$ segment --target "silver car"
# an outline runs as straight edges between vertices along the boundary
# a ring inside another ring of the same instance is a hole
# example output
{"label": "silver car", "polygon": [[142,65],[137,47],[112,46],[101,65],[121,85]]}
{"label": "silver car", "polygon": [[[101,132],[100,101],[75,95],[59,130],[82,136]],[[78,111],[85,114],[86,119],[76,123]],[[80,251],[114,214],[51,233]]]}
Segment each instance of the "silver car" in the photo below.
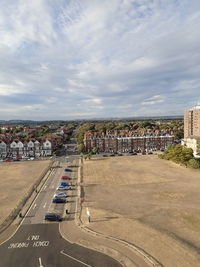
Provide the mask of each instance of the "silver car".
{"label": "silver car", "polygon": [[54,198],[66,198],[67,196],[68,195],[64,192],[59,192],[55,194],[54,193]]}
{"label": "silver car", "polygon": [[64,186],[60,185],[61,186],[58,186],[56,190],[68,190],[68,186]]}

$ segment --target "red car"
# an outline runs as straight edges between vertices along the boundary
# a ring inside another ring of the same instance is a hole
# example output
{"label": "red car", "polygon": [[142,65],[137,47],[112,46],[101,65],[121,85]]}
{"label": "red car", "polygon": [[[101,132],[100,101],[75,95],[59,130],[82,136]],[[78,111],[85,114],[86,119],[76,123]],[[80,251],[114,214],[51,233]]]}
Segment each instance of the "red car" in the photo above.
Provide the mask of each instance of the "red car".
{"label": "red car", "polygon": [[12,160],[10,159],[4,159],[4,162],[12,162]]}
{"label": "red car", "polygon": [[65,180],[70,180],[71,178],[67,176],[62,176],[62,179]]}

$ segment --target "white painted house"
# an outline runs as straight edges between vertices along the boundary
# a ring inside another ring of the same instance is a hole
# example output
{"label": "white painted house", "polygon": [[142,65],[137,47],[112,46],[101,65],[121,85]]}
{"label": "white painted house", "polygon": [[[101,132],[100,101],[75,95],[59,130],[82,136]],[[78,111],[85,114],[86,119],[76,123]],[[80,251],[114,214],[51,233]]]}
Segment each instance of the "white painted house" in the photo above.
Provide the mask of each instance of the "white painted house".
{"label": "white painted house", "polygon": [[6,157],[7,153],[7,144],[5,142],[1,141],[0,144],[0,158],[2,158]]}
{"label": "white painted house", "polygon": [[30,157],[51,156],[52,154],[52,143],[48,140],[45,141],[40,143],[37,139],[36,141],[33,142],[33,141],[26,142],[26,140],[24,143],[20,141],[13,141],[9,144],[4,143],[6,142],[0,141],[0,158],[11,157],[11,158],[22,157]]}

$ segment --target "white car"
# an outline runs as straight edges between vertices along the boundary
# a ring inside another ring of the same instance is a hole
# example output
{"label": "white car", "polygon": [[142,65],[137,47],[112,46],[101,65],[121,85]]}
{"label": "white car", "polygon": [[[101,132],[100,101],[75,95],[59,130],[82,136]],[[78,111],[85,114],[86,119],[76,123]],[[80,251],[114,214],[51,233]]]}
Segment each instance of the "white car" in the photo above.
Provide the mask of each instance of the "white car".
{"label": "white car", "polygon": [[68,190],[68,186],[64,186],[60,185],[61,186],[58,186],[56,190]]}
{"label": "white car", "polygon": [[66,198],[67,196],[67,194],[63,192],[59,192],[55,194],[54,193],[54,198]]}

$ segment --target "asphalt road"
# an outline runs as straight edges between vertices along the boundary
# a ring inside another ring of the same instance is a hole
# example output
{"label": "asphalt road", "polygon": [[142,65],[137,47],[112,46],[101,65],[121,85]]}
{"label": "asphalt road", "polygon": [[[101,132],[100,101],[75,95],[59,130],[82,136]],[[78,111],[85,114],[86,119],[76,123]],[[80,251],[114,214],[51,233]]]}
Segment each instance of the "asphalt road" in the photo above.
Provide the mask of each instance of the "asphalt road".
{"label": "asphalt road", "polygon": [[58,223],[48,223],[50,224],[27,225],[22,225],[18,231],[15,236],[5,243],[0,247],[0,254],[1,258],[0,263],[0,267],[63,267],[70,266],[74,267],[93,266],[97,267],[110,266],[121,266],[118,262],[107,256],[102,254],[82,247],[68,242],[61,237],[58,230]]}
{"label": "asphalt road", "polygon": [[66,173],[73,179],[69,181],[75,186],[72,186],[73,190],[67,190],[68,197],[67,198],[68,203],[64,204],[58,204],[52,203],[52,198],[56,191],[56,188],[61,180],[61,176],[65,174],[66,175],[64,170],[69,162],[73,162],[78,163],[77,156],[70,155],[57,159],[59,168],[53,169],[48,179],[35,200],[22,222],[18,230],[14,236],[0,246],[0,267],[46,267],[87,266],[104,267],[121,266],[117,261],[103,254],[97,252],[68,242],[62,238],[59,232],[59,222],[46,222],[44,219],[45,214],[49,211],[55,211],[64,216],[67,208],[71,214],[64,218],[73,220],[75,212],[77,193],[76,189],[77,173],[76,169],[70,173]]}

